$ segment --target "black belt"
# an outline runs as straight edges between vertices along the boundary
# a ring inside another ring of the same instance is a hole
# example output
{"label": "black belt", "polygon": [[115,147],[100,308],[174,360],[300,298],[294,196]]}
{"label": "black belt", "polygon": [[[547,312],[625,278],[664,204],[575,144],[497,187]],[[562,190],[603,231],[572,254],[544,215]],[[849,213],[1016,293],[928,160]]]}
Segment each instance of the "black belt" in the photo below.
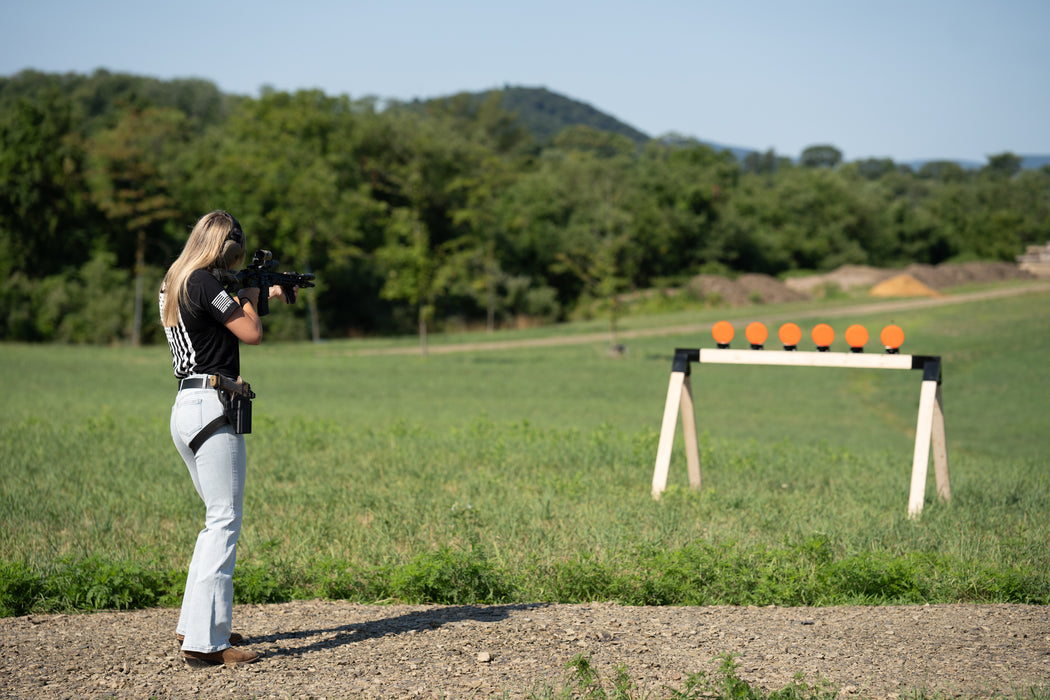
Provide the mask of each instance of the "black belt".
{"label": "black belt", "polygon": [[210,377],[191,377],[187,378],[181,379],[179,383],[179,391],[186,389],[212,388]]}

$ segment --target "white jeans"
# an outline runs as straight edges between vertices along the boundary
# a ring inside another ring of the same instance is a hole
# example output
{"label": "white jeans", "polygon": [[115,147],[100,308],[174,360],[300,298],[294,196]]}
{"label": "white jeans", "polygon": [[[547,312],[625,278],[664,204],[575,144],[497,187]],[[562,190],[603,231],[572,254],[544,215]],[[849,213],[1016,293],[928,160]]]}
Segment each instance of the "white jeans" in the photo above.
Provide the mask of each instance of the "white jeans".
{"label": "white jeans", "polygon": [[244,435],[235,435],[231,425],[224,425],[203,443],[194,456],[188,445],[200,429],[222,413],[223,408],[216,389],[185,389],[178,392],[171,414],[171,433],[173,441],[188,468],[194,487],[206,507],[204,530],[199,533],[188,572],[181,611],[176,631],[185,637],[182,650],[210,653],[229,647],[229,637],[232,631],[233,575],[236,557],[236,546],[241,527],[246,463]]}

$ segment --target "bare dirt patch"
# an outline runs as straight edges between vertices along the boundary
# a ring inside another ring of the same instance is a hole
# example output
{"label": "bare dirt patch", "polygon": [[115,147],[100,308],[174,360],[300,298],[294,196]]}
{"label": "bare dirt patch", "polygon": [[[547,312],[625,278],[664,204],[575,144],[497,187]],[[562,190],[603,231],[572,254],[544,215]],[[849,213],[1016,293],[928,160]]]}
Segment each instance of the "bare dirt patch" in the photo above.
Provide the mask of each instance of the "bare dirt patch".
{"label": "bare dirt patch", "polygon": [[942,294],[918,280],[910,274],[902,273],[881,282],[870,289],[869,295],[876,297],[918,297],[922,296],[933,297],[941,296]]}
{"label": "bare dirt patch", "polygon": [[757,688],[780,690],[800,671],[812,684],[819,676],[837,685],[841,694],[886,699],[916,689],[979,697],[1005,695],[1050,682],[1050,607],[1018,605],[951,605],[807,608],[677,607],[625,607],[613,604],[457,606],[374,606],[315,600],[235,608],[236,627],[247,636],[246,647],[266,653],[260,662],[243,666],[193,670],[183,665],[173,634],[178,611],[167,609],[70,615],[34,615],[0,620],[0,698],[160,697],[485,697],[497,695],[519,698],[550,688],[564,688],[567,663],[578,654],[587,655],[607,679],[623,664],[639,688],[665,698],[697,670],[716,675],[720,655],[735,654],[739,676]]}
{"label": "bare dirt patch", "polygon": [[886,269],[854,265],[845,265],[828,273],[788,279],[783,283],[790,289],[815,297],[829,285],[848,292],[854,290],[874,287],[896,276],[907,275],[936,292],[944,292],[954,287],[975,284],[992,284],[1003,281],[1036,279],[1035,275],[1013,263],[1001,262],[972,262],[968,263],[945,263],[935,266],[919,264],[912,264],[903,269]]}
{"label": "bare dirt patch", "polygon": [[759,274],[744,274],[735,279],[714,275],[699,275],[691,279],[686,289],[694,298],[708,300],[712,302],[732,306],[741,306],[754,303],[772,304],[793,301],[804,301],[810,298],[807,294],[790,288],[782,282],[771,276]]}
{"label": "bare dirt patch", "polygon": [[832,285],[847,292],[857,288],[871,287],[899,273],[898,271],[858,265],[844,265],[831,272],[791,278],[784,282],[790,288],[813,295],[821,288],[827,285]]}

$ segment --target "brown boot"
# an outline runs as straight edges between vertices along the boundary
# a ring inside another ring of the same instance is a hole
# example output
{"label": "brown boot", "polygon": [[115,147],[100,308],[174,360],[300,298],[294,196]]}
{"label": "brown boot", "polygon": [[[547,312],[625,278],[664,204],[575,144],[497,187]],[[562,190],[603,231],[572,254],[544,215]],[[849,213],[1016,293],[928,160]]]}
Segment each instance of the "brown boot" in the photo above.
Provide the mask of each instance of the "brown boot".
{"label": "brown boot", "polygon": [[[230,635],[228,640],[231,646],[236,646],[243,642],[244,638],[241,634],[234,632],[230,634]],[[176,636],[177,640],[180,645],[184,642],[185,636],[177,634]]]}
{"label": "brown boot", "polygon": [[261,656],[258,652],[247,650],[242,650],[229,647],[219,651],[208,653],[189,651],[182,652],[187,665],[194,668],[199,668],[220,665],[220,664],[231,665],[249,663],[257,661]]}

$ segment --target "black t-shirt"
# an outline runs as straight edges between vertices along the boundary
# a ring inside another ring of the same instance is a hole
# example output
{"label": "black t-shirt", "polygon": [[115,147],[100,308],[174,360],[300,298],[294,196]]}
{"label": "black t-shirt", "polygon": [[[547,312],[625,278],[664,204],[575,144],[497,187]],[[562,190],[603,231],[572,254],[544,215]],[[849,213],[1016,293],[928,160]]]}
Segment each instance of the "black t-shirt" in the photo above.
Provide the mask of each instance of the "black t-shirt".
{"label": "black t-shirt", "polygon": [[[187,284],[187,301],[180,305],[178,327],[164,327],[173,359],[173,368],[176,378],[184,378],[192,374],[219,374],[233,378],[240,376],[238,338],[223,325],[239,307],[236,301],[208,270],[197,270],[190,274]],[[165,293],[162,289],[160,296],[160,307],[163,311]]]}

